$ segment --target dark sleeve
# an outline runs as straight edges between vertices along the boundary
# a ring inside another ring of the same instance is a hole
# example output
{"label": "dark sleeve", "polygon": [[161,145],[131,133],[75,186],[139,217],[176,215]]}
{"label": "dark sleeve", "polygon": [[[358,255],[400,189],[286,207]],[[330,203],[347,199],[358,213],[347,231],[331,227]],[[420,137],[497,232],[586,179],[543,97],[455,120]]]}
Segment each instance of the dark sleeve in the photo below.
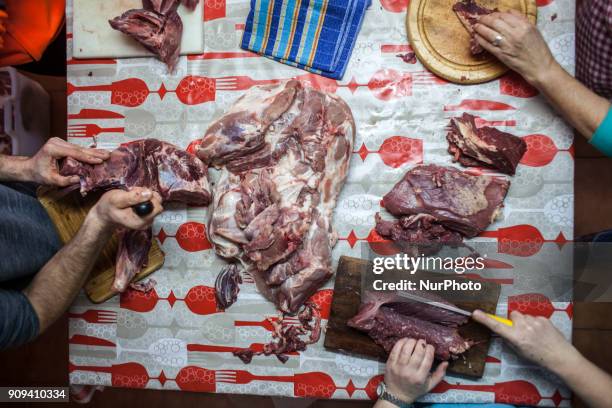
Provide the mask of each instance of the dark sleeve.
{"label": "dark sleeve", "polygon": [[21,345],[33,339],[38,335],[39,329],[39,322],[38,317],[29,300],[21,291],[0,289],[0,350]]}

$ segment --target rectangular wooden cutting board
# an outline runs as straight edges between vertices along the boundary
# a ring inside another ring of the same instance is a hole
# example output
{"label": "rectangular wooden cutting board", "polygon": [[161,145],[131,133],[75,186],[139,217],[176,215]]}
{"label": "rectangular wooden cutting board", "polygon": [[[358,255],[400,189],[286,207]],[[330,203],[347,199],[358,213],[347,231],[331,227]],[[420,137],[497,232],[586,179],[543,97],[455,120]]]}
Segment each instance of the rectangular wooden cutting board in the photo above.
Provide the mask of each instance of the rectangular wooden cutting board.
{"label": "rectangular wooden cutting board", "polygon": [[[58,199],[55,190],[40,188],[38,192],[38,199],[46,210],[54,224],[60,238],[64,244],[70,241],[77,233],[91,207],[97,202],[99,195],[94,193],[82,198],[78,190]],[[100,254],[84,287],[86,294],[93,303],[102,303],[116,294],[112,288],[115,272],[115,265],[118,246],[118,240],[114,234]],[[164,255],[155,239],[153,239],[146,267],[137,274],[133,281],[142,279],[160,268],[164,262]]]}
{"label": "rectangular wooden cutting board", "polygon": [[[110,27],[108,20],[120,15],[129,9],[142,8],[142,0],[74,0],[73,45],[73,56],[78,59],[105,58],[118,58],[151,56],[152,54],[133,39]],[[178,12],[183,23],[183,31],[181,43],[181,55],[190,54],[201,54],[204,50],[203,15],[203,1],[200,1],[193,12],[183,6],[179,7]]]}
{"label": "rectangular wooden cutting board", "polygon": [[[361,301],[361,293],[362,277],[368,270],[368,261],[360,259],[342,256],[339,261],[336,277],[330,317],[328,321],[324,346],[329,349],[376,358],[383,361],[387,358],[384,350],[373,341],[367,334],[347,326],[346,322],[357,314]],[[458,359],[451,362],[447,372],[475,378],[479,378],[483,376],[491,335],[490,331],[474,321],[470,321],[459,329],[461,335],[474,341],[475,345]],[[501,289],[500,284],[489,282],[479,281],[482,285],[482,290],[466,297],[466,301],[456,302],[457,306],[470,311],[478,308],[486,312],[495,313]],[[471,280],[456,275],[452,276],[426,272],[419,272],[413,276],[437,278],[456,279],[462,282]]]}

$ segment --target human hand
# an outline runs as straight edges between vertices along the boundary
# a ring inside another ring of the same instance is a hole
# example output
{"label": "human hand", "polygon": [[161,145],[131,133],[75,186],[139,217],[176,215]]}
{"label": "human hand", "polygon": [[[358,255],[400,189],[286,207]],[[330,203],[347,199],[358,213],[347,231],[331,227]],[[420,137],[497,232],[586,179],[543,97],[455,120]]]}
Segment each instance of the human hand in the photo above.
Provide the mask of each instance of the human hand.
{"label": "human hand", "polygon": [[384,380],[387,389],[390,393],[407,402],[411,403],[434,388],[443,378],[446,372],[448,366],[448,362],[441,362],[431,375],[430,372],[434,359],[434,347],[428,344],[423,340],[419,340],[404,338],[395,343],[386,364]]}
{"label": "human hand", "polygon": [[26,161],[27,180],[42,184],[63,187],[78,183],[80,178],[77,176],[63,176],[59,174],[58,160],[67,157],[71,157],[82,162],[92,164],[98,164],[109,158],[110,152],[99,149],[85,148],[69,143],[59,138],[55,137],[49,140],[35,155]]}
{"label": "human hand", "polygon": [[[150,227],[155,217],[163,211],[161,196],[156,192],[140,187],[134,187],[130,191],[118,190],[110,190],[103,195],[90,211],[88,217],[92,218],[104,229],[110,229],[118,227],[122,227],[135,230],[143,230]],[[150,200],[153,205],[153,211],[149,214],[143,217],[139,216],[133,211],[132,206],[142,203]]]}
{"label": "human hand", "polygon": [[[476,39],[480,45],[511,69],[519,73],[527,81],[536,87],[550,72],[553,67],[558,66],[549,48],[537,27],[530,22],[525,15],[515,10],[511,10],[507,12],[496,12],[480,17],[477,23],[474,27]],[[494,45],[495,39],[498,35],[502,38],[498,46]]]}
{"label": "human hand", "polygon": [[549,319],[539,316],[524,315],[514,310],[510,315],[514,326],[508,326],[493,319],[480,310],[475,310],[472,316],[474,320],[484,325],[502,337],[522,356],[550,370],[555,369],[577,352],[577,351],[554,326]]}

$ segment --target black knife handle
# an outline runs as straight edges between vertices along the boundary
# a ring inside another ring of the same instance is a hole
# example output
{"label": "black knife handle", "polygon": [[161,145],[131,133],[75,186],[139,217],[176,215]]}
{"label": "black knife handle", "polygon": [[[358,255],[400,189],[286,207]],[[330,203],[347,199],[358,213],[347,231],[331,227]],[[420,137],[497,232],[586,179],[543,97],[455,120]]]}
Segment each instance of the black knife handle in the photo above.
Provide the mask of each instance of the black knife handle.
{"label": "black knife handle", "polygon": [[133,211],[140,217],[144,217],[152,213],[153,209],[154,209],[153,205],[150,200],[142,203],[140,203],[136,205],[132,206]]}

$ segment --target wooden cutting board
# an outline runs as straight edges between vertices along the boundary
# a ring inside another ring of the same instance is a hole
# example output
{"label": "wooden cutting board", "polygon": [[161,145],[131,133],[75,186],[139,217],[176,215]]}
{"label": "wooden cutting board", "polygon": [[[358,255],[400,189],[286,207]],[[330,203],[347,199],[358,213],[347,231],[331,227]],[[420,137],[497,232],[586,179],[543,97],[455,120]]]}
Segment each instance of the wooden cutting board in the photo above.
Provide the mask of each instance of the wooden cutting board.
{"label": "wooden cutting board", "polygon": [[[130,37],[110,27],[107,21],[130,9],[142,8],[142,0],[74,0],[73,45],[73,54],[76,59],[105,58],[118,58],[151,56],[152,54]],[[200,1],[197,7],[193,12],[181,5],[178,10],[183,22],[183,32],[181,46],[181,55],[190,54],[201,54],[204,50],[203,17],[203,1]]]}
{"label": "wooden cutting board", "polygon": [[[492,80],[504,74],[508,69],[495,58],[489,55],[483,59],[477,59],[472,56],[469,50],[469,42],[470,36],[453,11],[452,7],[456,0],[411,0],[407,16],[407,31],[410,43],[420,62],[428,69],[437,75],[454,83],[467,84],[481,83]],[[476,0],[482,6],[492,9],[497,8],[501,11],[515,9],[526,15],[532,23],[536,22],[537,9],[536,0]]]}
{"label": "wooden cutting board", "polygon": [[[98,200],[99,194],[92,193],[82,198],[77,190],[60,199],[54,197],[54,190],[39,188],[38,193],[39,200],[46,210],[55,226],[59,236],[64,244],[71,240],[76,234],[90,209]],[[90,300],[95,303],[104,302],[116,294],[112,289],[115,272],[115,262],[118,246],[118,239],[114,235],[103,249],[84,287],[86,293]],[[150,251],[147,265],[141,272],[137,274],[133,281],[140,280],[161,268],[164,262],[164,255],[154,238]]]}
{"label": "wooden cutting board", "polygon": [[[344,256],[340,258],[336,274],[334,292],[330,317],[328,321],[324,346],[329,349],[376,358],[383,361],[387,358],[385,351],[372,340],[367,334],[347,326],[345,322],[357,314],[361,301],[361,287],[362,277],[368,270],[368,261]],[[474,321],[470,321],[459,329],[461,335],[472,340],[477,343],[460,358],[450,363],[448,372],[473,378],[479,378],[483,376],[491,335],[490,331]],[[483,286],[482,290],[461,302],[456,302],[457,306],[470,311],[478,308],[486,312],[495,313],[501,289],[499,284],[489,282],[479,281]],[[462,282],[470,280],[455,275],[451,276],[432,273],[418,272],[415,276],[422,277],[426,275],[430,278],[435,279],[440,277],[457,279]],[[410,276],[402,275],[403,279],[410,279]],[[385,274],[392,272],[388,270]]]}

